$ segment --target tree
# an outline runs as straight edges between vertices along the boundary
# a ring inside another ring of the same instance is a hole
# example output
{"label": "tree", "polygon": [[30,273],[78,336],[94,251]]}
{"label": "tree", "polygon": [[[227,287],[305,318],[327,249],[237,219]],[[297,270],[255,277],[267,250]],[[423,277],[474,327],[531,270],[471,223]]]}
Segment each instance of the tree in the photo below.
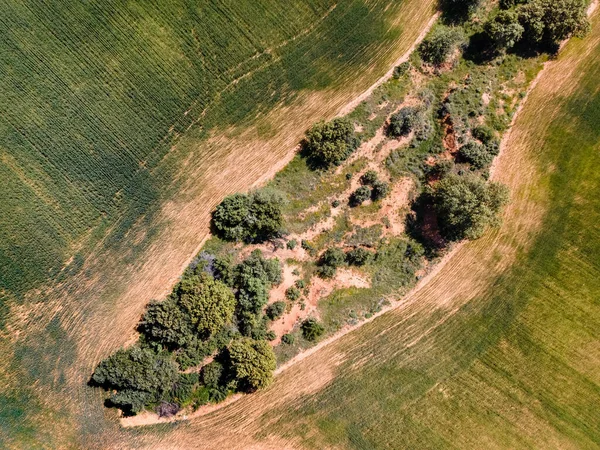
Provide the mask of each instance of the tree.
{"label": "tree", "polygon": [[372,170],[369,170],[363,174],[360,179],[361,184],[366,185],[371,185],[378,180],[378,175],[376,171]]}
{"label": "tree", "polygon": [[223,365],[217,361],[213,361],[208,364],[202,367],[201,373],[202,377],[203,384],[207,387],[213,389],[217,389],[223,384],[224,370]]}
{"label": "tree", "polygon": [[486,23],[484,28],[487,35],[494,44],[497,49],[502,50],[512,48],[521,38],[524,32],[524,28],[519,22],[518,15],[513,11],[501,11]]}
{"label": "tree", "polygon": [[387,134],[392,137],[399,138],[397,137],[407,136],[415,127],[419,121],[419,109],[416,107],[403,107],[398,113],[394,114],[390,117],[390,122],[387,128]]}
{"label": "tree", "polygon": [[326,250],[321,256],[319,260],[319,265],[324,266],[326,265],[337,268],[345,264],[345,256],[344,252],[340,249],[336,247],[333,247]]}
{"label": "tree", "polygon": [[474,175],[462,176],[450,175],[439,182],[433,196],[435,210],[438,215],[441,231],[446,238],[451,240],[476,239],[480,237],[488,225],[498,223],[498,215],[502,208],[508,201],[508,190],[504,185],[497,183],[486,184],[481,178]]}
{"label": "tree", "polygon": [[205,274],[184,278],[179,285],[178,291],[180,307],[189,315],[192,325],[199,335],[206,338],[220,330],[222,327],[231,322],[235,306],[235,298],[231,289],[221,282]]}
{"label": "tree", "polygon": [[282,271],[280,262],[277,258],[265,259],[261,251],[257,249],[252,252],[249,257],[236,267],[236,283],[239,287],[243,285],[251,278],[257,278],[267,284],[277,285],[281,283],[282,275]]}
{"label": "tree", "polygon": [[419,53],[424,61],[438,67],[443,64],[448,58],[465,40],[463,32],[459,29],[445,26],[439,26],[419,45]]}
{"label": "tree", "polygon": [[362,266],[366,264],[371,258],[372,254],[366,250],[362,248],[358,247],[350,251],[346,254],[346,259],[349,265]]}
{"label": "tree", "polygon": [[556,44],[574,35],[582,34],[588,30],[589,26],[586,10],[586,2],[583,0],[533,0],[524,5],[520,5],[517,10],[519,20],[525,31],[525,36],[528,41],[533,44],[538,45],[542,43],[552,44]]}
{"label": "tree", "polygon": [[476,169],[482,169],[488,167],[493,160],[494,156],[488,149],[488,147],[475,141],[471,141],[459,148],[459,153],[462,158],[469,163]]}
{"label": "tree", "polygon": [[154,342],[171,349],[176,349],[187,345],[193,338],[192,325],[190,316],[182,311],[178,304],[176,298],[170,298],[161,302],[150,303],[147,307],[138,329],[145,337],[148,342]]}
{"label": "tree", "polygon": [[228,349],[229,357],[233,374],[238,383],[238,388],[243,391],[251,392],[269,385],[273,378],[273,372],[276,367],[276,360],[271,346],[264,340],[255,340],[248,338],[243,338],[232,342]]}
{"label": "tree", "polygon": [[390,188],[389,184],[380,180],[375,181],[372,186],[371,199],[374,201],[378,201],[386,197],[390,193]]}
{"label": "tree", "polygon": [[286,290],[285,295],[287,299],[293,302],[297,300],[301,297],[301,293],[299,289],[295,286],[291,286],[287,289]]}
{"label": "tree", "polygon": [[224,239],[230,241],[262,242],[275,237],[279,234],[283,224],[282,204],[283,200],[276,192],[269,190],[260,190],[247,195],[237,193],[227,197],[217,207],[213,213],[212,221],[217,234]]}
{"label": "tree", "polygon": [[355,190],[351,195],[349,200],[350,206],[355,207],[360,205],[371,197],[371,189],[366,186],[361,186]]}
{"label": "tree", "polygon": [[354,132],[354,128],[352,123],[346,119],[338,118],[328,122],[320,122],[316,124],[307,132],[303,147],[309,159],[315,166],[327,168],[333,165],[338,165],[347,159],[358,146],[360,142]]}
{"label": "tree", "polygon": [[275,320],[281,317],[285,311],[286,306],[285,302],[281,301],[278,301],[271,304],[267,307],[266,312],[267,317],[271,320]]}
{"label": "tree", "polygon": [[301,325],[302,334],[305,339],[309,341],[314,341],[318,339],[325,331],[324,327],[317,320],[313,318],[308,318],[303,321]]}

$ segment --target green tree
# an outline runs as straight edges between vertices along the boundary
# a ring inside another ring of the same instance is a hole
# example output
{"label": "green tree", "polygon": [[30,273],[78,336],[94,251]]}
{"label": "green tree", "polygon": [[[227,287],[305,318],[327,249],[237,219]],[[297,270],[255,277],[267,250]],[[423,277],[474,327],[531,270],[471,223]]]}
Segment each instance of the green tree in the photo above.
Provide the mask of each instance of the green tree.
{"label": "green tree", "polygon": [[589,23],[586,11],[586,2],[583,0],[533,0],[524,5],[520,5],[517,10],[519,20],[525,31],[525,36],[528,41],[534,44],[547,43],[555,44],[574,35],[581,35],[589,29]]}
{"label": "green tree", "polygon": [[388,183],[378,180],[373,183],[372,187],[371,198],[374,201],[378,201],[388,196],[390,191],[390,187]]}
{"label": "green tree", "polygon": [[202,367],[201,372],[203,384],[209,388],[213,389],[217,389],[223,384],[224,370],[223,365],[217,361],[213,361],[208,364]]}
{"label": "green tree", "polygon": [[402,136],[406,136],[416,127],[419,122],[419,116],[420,110],[416,107],[412,107],[408,106],[401,109],[398,113],[394,114],[390,117],[390,122],[387,128],[387,133],[389,136],[397,138]]}
{"label": "green tree", "polygon": [[246,195],[237,193],[225,198],[217,207],[213,214],[213,223],[220,237],[226,240],[233,241],[238,241],[246,239],[247,235],[247,220],[249,215],[250,205],[250,198]]}
{"label": "green tree", "polygon": [[376,171],[372,170],[369,170],[363,174],[360,179],[361,184],[366,185],[371,185],[378,180],[378,175]]}
{"label": "green tree", "polygon": [[488,167],[491,163],[493,161],[494,155],[490,152],[488,147],[475,141],[471,141],[459,148],[459,153],[462,158],[469,163],[476,169],[482,169]]}
{"label": "green tree", "polygon": [[487,22],[484,28],[487,35],[494,44],[497,49],[510,49],[522,38],[524,31],[524,27],[520,24],[518,15],[513,11],[501,11]]}
{"label": "green tree", "polygon": [[346,254],[346,259],[349,264],[357,266],[362,266],[368,263],[372,256],[370,252],[362,248],[358,247],[350,251]]}
{"label": "green tree", "polygon": [[323,325],[319,323],[316,319],[312,318],[308,318],[302,322],[301,327],[302,333],[304,338],[309,341],[313,341],[317,340],[321,336],[322,336],[325,331]]}
{"label": "green tree", "polygon": [[340,118],[327,122],[320,122],[316,124],[306,133],[306,137],[303,146],[308,157],[313,164],[320,167],[327,168],[333,165],[338,165],[348,158],[358,146],[360,142],[355,134],[353,123],[345,119]]}
{"label": "green tree", "polygon": [[177,299],[170,297],[166,301],[150,303],[147,307],[138,329],[145,337],[146,341],[160,344],[171,349],[176,349],[184,346],[191,342],[193,338],[192,325],[190,316],[183,311],[177,303]]}
{"label": "green tree", "polygon": [[439,26],[425,39],[420,43],[418,51],[424,61],[433,65],[438,66],[442,65],[455,50],[464,42],[465,38],[461,29],[457,28],[443,26]]}
{"label": "green tree", "polygon": [[286,306],[285,302],[281,301],[278,301],[271,304],[267,307],[266,312],[267,317],[271,320],[275,320],[279,318],[284,314]]}
{"label": "green tree", "polygon": [[258,389],[266,387],[272,382],[273,376],[273,372],[276,367],[276,358],[270,345],[264,340],[255,340],[248,338],[243,338],[232,342],[228,349],[229,357],[233,374],[238,383],[238,388],[243,391],[252,392]]}
{"label": "green tree", "polygon": [[179,303],[184,311],[189,315],[192,325],[202,337],[207,337],[219,331],[222,327],[231,322],[235,306],[235,298],[230,288],[220,281],[214,279],[206,274],[190,277],[182,280],[178,287]]}
{"label": "green tree", "polygon": [[508,201],[508,190],[504,185],[497,183],[485,183],[481,178],[474,175],[462,176],[450,175],[439,182],[434,194],[434,205],[443,235],[449,240],[476,239],[480,237],[488,225],[498,223],[498,215],[502,208]]}

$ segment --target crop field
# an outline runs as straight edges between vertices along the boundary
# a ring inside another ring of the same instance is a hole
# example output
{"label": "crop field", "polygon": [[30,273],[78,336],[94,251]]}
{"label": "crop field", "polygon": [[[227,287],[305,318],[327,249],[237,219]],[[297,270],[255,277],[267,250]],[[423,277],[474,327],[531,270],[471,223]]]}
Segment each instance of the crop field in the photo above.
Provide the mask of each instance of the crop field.
{"label": "crop field", "polygon": [[598,299],[600,295],[599,236],[600,203],[597,195],[600,179],[596,164],[600,133],[596,125],[600,114],[600,99],[596,82],[600,74],[600,33],[597,14],[591,36],[570,42],[557,61],[549,64],[517,119],[495,169],[494,177],[510,185],[513,197],[501,227],[458,249],[431,280],[406,298],[405,304],[302,360],[279,375],[271,389],[240,400],[212,414],[187,423],[156,426],[123,438],[131,445],[144,448],[185,447],[201,441],[209,447],[238,448],[597,448],[600,442],[599,324]]}
{"label": "crop field", "polygon": [[107,445],[114,436],[116,418],[106,414],[97,395],[85,386],[91,368],[99,359],[129,340],[144,305],[170,287],[207,232],[209,211],[226,194],[264,180],[285,160],[306,128],[317,119],[331,116],[354,96],[368,87],[412,44],[433,14],[433,1],[365,1],[245,2],[231,6],[228,2],[170,2],[76,2],[8,1],[0,7],[2,78],[0,116],[1,197],[0,232],[0,293],[3,306],[0,375],[4,385],[0,415],[0,441],[11,447],[56,447],[68,442]]}

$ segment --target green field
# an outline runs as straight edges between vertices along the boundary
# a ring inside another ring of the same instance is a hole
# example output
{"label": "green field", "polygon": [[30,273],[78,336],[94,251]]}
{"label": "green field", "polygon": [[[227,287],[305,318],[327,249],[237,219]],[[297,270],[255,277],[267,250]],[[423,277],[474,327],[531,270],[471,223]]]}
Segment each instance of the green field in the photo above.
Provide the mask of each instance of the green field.
{"label": "green field", "polygon": [[[110,243],[116,243],[142,214],[149,225],[160,202],[177,189],[172,180],[178,170],[176,161],[163,159],[182,132],[194,123],[200,139],[213,128],[244,124],[278,104],[291,102],[301,92],[353,86],[352,75],[379,61],[372,59],[381,50],[388,51],[401,32],[401,27],[390,24],[402,2],[372,1],[363,2],[318,0],[297,2],[262,1],[241,3],[175,0],[134,2],[6,1],[0,8],[2,83],[0,90],[0,167],[2,207],[0,214],[0,292],[17,296],[57,276],[69,257],[74,256],[65,275],[79,268],[91,247],[110,230]],[[203,158],[202,150],[194,157]]]}
{"label": "green field", "polygon": [[[277,422],[259,435],[277,434],[309,448],[322,448],[328,445],[360,449],[385,448],[598,448],[600,444],[600,334],[600,258],[600,173],[596,164],[600,142],[600,95],[596,86],[600,71],[597,20],[593,36],[569,44],[560,61],[546,72],[515,125],[514,148],[507,149],[499,169],[518,172],[498,175],[513,180],[513,212],[540,218],[539,232],[527,235],[530,243],[516,237],[525,221],[510,214],[503,228],[463,248],[455,257],[459,261],[439,274],[446,286],[436,285],[415,297],[429,308],[416,305],[395,311],[360,329],[327,353],[343,353],[345,362],[335,370],[335,379],[317,394],[300,398],[293,405],[266,415]],[[485,271],[502,271],[473,292],[460,278],[473,282],[466,270],[485,278]],[[515,264],[501,270],[502,257],[514,249]],[[512,162],[528,158],[534,170]],[[571,80],[561,78],[569,67]],[[563,95],[564,86],[573,90]],[[538,111],[547,112],[541,119]]]}

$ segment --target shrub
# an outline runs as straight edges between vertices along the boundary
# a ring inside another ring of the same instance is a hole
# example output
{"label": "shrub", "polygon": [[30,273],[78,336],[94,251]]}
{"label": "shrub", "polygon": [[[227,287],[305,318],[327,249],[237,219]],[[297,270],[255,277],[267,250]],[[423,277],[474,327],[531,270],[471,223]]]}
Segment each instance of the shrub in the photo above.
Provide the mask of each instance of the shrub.
{"label": "shrub", "polygon": [[326,266],[320,266],[317,271],[318,276],[324,279],[329,279],[334,278],[337,272],[337,268],[332,266],[324,265]]}
{"label": "shrub", "polygon": [[306,138],[303,146],[306,153],[312,164],[320,167],[327,168],[333,165],[338,165],[345,161],[359,145],[359,141],[354,132],[354,128],[352,123],[345,119],[338,118],[330,122],[320,122],[314,125],[306,134]]}
{"label": "shrub", "polygon": [[319,260],[319,265],[324,266],[329,266],[337,268],[345,264],[345,256],[344,252],[340,249],[335,247],[333,247],[326,250],[321,256]]}
{"label": "shrub", "polygon": [[301,289],[305,288],[306,284],[304,280],[300,279],[295,281],[295,286],[299,289]]}
{"label": "shrub", "polygon": [[336,208],[340,206],[340,201],[336,199],[332,203],[332,207],[335,208]]}
{"label": "shrub", "polygon": [[234,281],[234,266],[233,261],[231,257],[216,257],[213,262],[214,277],[229,286],[232,286]]}
{"label": "shrub", "polygon": [[296,239],[292,239],[288,241],[286,245],[289,250],[293,250],[296,248],[297,244],[297,240]]}
{"label": "shrub", "polygon": [[459,149],[459,153],[462,158],[466,161],[470,163],[473,167],[477,169],[481,169],[485,168],[489,166],[493,160],[493,155],[489,152],[487,147],[479,143],[474,141],[470,141]]}
{"label": "shrub", "polygon": [[251,392],[269,385],[273,378],[273,372],[276,367],[276,360],[271,346],[264,340],[255,340],[248,338],[242,338],[231,343],[228,350],[229,358],[233,375],[236,380],[238,385],[238,389],[247,392]]}
{"label": "shrub", "polygon": [[301,327],[302,333],[304,338],[309,341],[313,341],[317,340],[321,336],[322,336],[325,331],[323,325],[319,323],[316,319],[312,318],[308,318],[302,322]]}
{"label": "shrub", "polygon": [[447,59],[458,47],[464,40],[464,34],[460,29],[451,27],[439,26],[419,45],[419,53],[424,61],[435,66],[439,66],[444,63]]}
{"label": "shrub", "polygon": [[484,144],[488,144],[494,141],[495,137],[494,130],[489,127],[484,125],[475,126],[471,131],[472,136],[476,139],[480,141]]}
{"label": "shrub", "polygon": [[398,79],[404,75],[409,71],[410,67],[410,62],[406,61],[395,67],[393,73],[393,77],[394,79]]}
{"label": "shrub", "polygon": [[493,43],[497,49],[510,49],[520,40],[524,32],[524,28],[519,22],[518,15],[512,11],[501,11],[486,23],[484,28],[486,34]]}
{"label": "shrub", "polygon": [[275,192],[268,190],[260,190],[247,195],[237,193],[227,197],[217,207],[212,216],[212,221],[217,234],[222,238],[229,241],[237,241],[260,242],[279,236],[283,222],[282,207],[282,198]]}
{"label": "shrub", "polygon": [[488,225],[498,223],[498,215],[502,208],[508,202],[508,191],[506,187],[498,183],[492,183],[486,184],[481,178],[474,175],[463,176],[451,175],[439,182],[433,197],[435,209],[437,213],[441,231],[445,238],[452,240],[475,239],[480,237]]}
{"label": "shrub", "polygon": [[295,342],[295,337],[293,334],[287,333],[289,334],[284,334],[281,339],[281,342],[287,345],[293,345]]}
{"label": "shrub", "polygon": [[416,107],[404,107],[397,113],[390,117],[390,122],[387,128],[387,133],[389,136],[397,138],[403,136],[407,136],[419,122],[419,109]]}
{"label": "shrub", "polygon": [[267,317],[271,320],[275,320],[279,318],[284,314],[286,306],[285,302],[281,301],[278,301],[271,304],[267,307],[266,312]]}
{"label": "shrub", "polygon": [[266,340],[271,341],[275,340],[277,338],[276,333],[272,330],[270,330],[266,332],[265,337]]}
{"label": "shrub", "polygon": [[352,193],[350,197],[349,202],[350,206],[355,207],[360,205],[371,197],[371,189],[366,186],[361,186]]}
{"label": "shrub", "polygon": [[372,186],[371,199],[374,201],[378,201],[386,197],[390,193],[390,188],[389,184],[380,180],[375,181]]}
{"label": "shrub", "polygon": [[301,293],[300,291],[297,287],[293,286],[292,286],[287,289],[286,288],[285,297],[291,301],[295,301],[297,300],[301,297]]}
{"label": "shrub", "polygon": [[373,170],[369,170],[362,175],[360,179],[361,184],[366,185],[371,185],[378,180],[378,176],[377,172]]}
{"label": "shrub", "polygon": [[235,298],[231,289],[221,282],[203,273],[201,276],[193,276],[188,278],[184,278],[180,283],[177,291],[179,298],[178,303],[184,312],[189,316],[192,326],[200,336],[207,337],[218,331],[225,325],[231,322],[235,306]]}
{"label": "shrub", "polygon": [[366,250],[362,248],[357,248],[350,251],[346,254],[346,259],[349,265],[362,266],[368,263],[372,256],[372,254]]}

